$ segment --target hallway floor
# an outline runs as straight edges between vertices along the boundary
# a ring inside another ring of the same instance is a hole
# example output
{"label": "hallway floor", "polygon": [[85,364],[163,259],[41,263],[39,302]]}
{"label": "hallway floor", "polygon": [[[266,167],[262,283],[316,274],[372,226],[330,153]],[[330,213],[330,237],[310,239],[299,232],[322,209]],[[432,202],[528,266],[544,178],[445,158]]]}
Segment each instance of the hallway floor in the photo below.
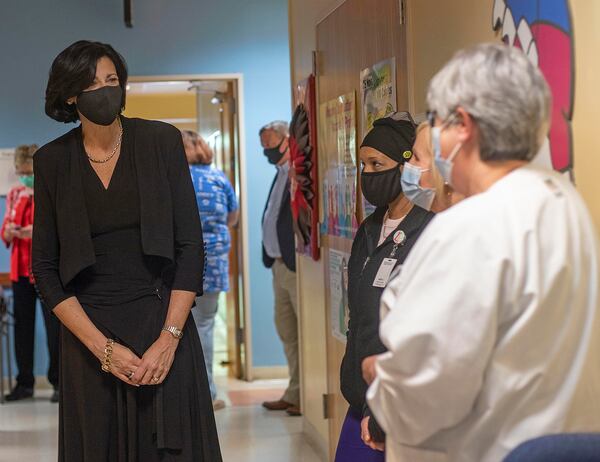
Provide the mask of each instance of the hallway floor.
{"label": "hallway floor", "polygon": [[[219,377],[218,384],[228,406],[223,410],[217,411],[216,416],[224,462],[237,461],[252,462],[256,461],[291,462],[321,462],[318,455],[302,434],[302,419],[298,417],[288,417],[285,413],[265,411],[259,404],[266,399],[277,399],[281,394],[286,382],[278,380],[249,383],[229,380]],[[50,390],[41,390],[36,392],[36,399],[21,402],[0,405],[0,462],[56,462],[58,420],[57,415],[58,406],[49,402]]]}

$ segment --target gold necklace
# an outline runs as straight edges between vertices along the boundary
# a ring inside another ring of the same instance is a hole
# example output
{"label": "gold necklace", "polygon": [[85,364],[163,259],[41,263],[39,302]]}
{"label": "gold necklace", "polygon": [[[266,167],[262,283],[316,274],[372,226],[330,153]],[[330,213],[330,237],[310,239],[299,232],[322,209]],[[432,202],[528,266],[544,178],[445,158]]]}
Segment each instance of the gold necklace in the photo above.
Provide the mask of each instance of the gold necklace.
{"label": "gold necklace", "polygon": [[99,160],[93,158],[86,152],[86,154],[88,158],[91,162],[100,164],[105,163],[109,161],[113,158],[121,144],[122,140],[123,129],[119,118],[118,120],[119,128],[119,135],[116,144],[114,148],[109,156],[103,159]]}
{"label": "gold necklace", "polygon": [[[399,211],[403,212],[410,209],[412,205],[412,204],[406,197],[406,202]],[[384,216],[384,221],[389,218],[390,212],[389,206]],[[401,217],[400,220],[402,220],[407,216],[408,212],[403,215],[401,213]]]}

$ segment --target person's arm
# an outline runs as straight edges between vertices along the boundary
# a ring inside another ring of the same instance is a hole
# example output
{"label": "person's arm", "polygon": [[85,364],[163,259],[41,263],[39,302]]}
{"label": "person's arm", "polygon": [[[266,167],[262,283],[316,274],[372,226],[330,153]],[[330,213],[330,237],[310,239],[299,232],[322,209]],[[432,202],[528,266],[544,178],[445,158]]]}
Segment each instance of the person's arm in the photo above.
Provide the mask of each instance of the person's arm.
{"label": "person's arm", "polygon": [[382,297],[382,310],[389,309],[389,313],[381,322],[380,337],[389,351],[379,356],[375,367],[377,376],[367,393],[369,407],[386,433],[399,443],[410,445],[418,445],[442,429],[454,426],[468,415],[481,389],[486,367],[496,340],[497,316],[502,272],[507,270],[505,262],[494,261],[485,243],[466,238],[462,229],[474,229],[473,225],[462,223],[460,232],[446,228],[428,229],[428,241],[419,242],[409,256],[400,276],[391,282]]}
{"label": "person's arm", "polygon": [[230,227],[236,227],[239,221],[239,212],[240,211],[236,210],[228,213],[227,220],[227,225]]}
{"label": "person's arm", "polygon": [[[91,321],[72,292],[65,289],[60,279],[58,270],[59,254],[59,245],[56,224],[54,217],[54,206],[41,168],[34,162],[35,178],[36,203],[34,220],[36,224],[34,230],[32,246],[32,269],[37,289],[45,309],[51,310],[59,319],[99,360],[99,370],[104,357],[104,350],[107,339],[96,327]],[[128,348],[115,344],[113,348],[111,372],[123,381],[130,383],[127,377],[128,373],[135,370],[140,361]]]}
{"label": "person's arm", "polygon": [[7,248],[10,247],[14,237],[14,224],[11,222],[10,217],[12,210],[14,206],[14,196],[12,189],[7,196],[5,213],[2,225],[0,232],[0,236]]}
{"label": "person's arm", "polygon": [[228,211],[227,224],[230,227],[234,227],[238,225],[239,219],[239,208],[235,192],[231,184],[225,174],[223,174],[224,186],[227,199],[227,207]]}
{"label": "person's arm", "polygon": [[[201,225],[196,199],[181,137],[177,130],[167,134],[170,155],[167,170],[173,204],[174,237],[175,245],[175,272],[165,326],[174,326],[182,330],[197,294],[202,292],[204,265],[204,249]],[[162,383],[170,370],[179,341],[168,332],[162,330],[158,338],[143,355],[141,363],[132,380],[140,385],[154,385]]]}

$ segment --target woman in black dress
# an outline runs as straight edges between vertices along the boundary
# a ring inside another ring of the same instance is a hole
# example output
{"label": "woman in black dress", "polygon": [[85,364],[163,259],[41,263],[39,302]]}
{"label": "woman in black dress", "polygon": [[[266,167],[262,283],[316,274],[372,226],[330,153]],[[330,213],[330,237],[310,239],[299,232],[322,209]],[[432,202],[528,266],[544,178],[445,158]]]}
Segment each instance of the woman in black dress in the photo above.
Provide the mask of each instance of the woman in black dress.
{"label": "woman in black dress", "polygon": [[222,461],[200,342],[189,313],[196,294],[201,293],[204,261],[202,233],[194,194],[179,130],[164,123],[122,117],[127,73],[123,58],[109,45],[80,40],[61,52],[53,63],[46,92],[46,113],[55,120],[66,122],[82,121],[78,127],[40,149],[34,159],[36,202],[32,260],[36,284],[47,308],[52,310],[62,322],[61,338],[59,462],[87,462]]}

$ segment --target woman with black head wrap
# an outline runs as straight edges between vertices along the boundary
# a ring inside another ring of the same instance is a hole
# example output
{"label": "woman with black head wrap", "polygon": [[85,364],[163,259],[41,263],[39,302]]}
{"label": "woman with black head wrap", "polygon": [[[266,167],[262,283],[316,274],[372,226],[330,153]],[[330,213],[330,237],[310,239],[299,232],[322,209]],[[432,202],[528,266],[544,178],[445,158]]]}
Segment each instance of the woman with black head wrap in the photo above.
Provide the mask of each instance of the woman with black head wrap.
{"label": "woman with black head wrap", "polygon": [[348,267],[348,290],[349,320],[346,349],[341,368],[341,391],[350,406],[341,432],[335,462],[384,462],[383,452],[385,436],[370,413],[366,403],[366,391],[372,378],[363,373],[363,361],[370,361],[372,356],[386,351],[378,336],[380,295],[396,269],[403,263],[411,248],[434,214],[412,204],[402,193],[401,178],[404,163],[410,159],[415,138],[415,124],[406,112],[377,120],[373,128],[365,137],[360,149],[362,191],[366,199],[377,208],[361,225],[354,240]]}

